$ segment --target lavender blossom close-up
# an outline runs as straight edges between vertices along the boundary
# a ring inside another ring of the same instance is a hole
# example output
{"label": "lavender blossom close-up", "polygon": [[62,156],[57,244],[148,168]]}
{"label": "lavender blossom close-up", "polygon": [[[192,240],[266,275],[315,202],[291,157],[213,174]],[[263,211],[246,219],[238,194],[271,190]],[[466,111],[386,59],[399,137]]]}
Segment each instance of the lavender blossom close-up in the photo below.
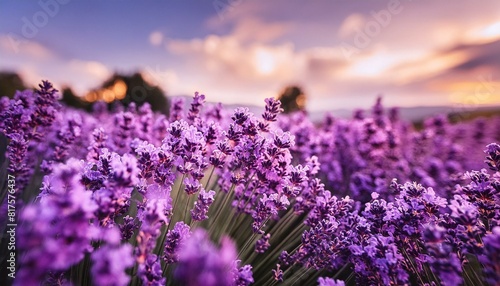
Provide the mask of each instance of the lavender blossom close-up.
{"label": "lavender blossom close-up", "polygon": [[[471,135],[452,136],[464,130],[474,131],[474,122],[452,124],[439,117],[423,129],[412,129],[406,122],[391,119],[381,111],[378,100],[372,117],[345,119],[326,118],[324,124],[316,125],[301,113],[281,114],[280,101],[270,98],[261,117],[241,107],[213,118],[214,107],[204,103],[205,96],[196,93],[188,111],[183,113],[178,105],[172,105],[173,120],[151,111],[149,105],[113,111],[87,113],[59,104],[55,99],[59,94],[45,80],[35,92],[19,91],[13,99],[7,99],[2,110],[2,135],[8,139],[4,169],[16,179],[16,193],[2,193],[2,205],[14,203],[18,212],[16,277],[12,285],[277,285],[495,285],[499,278],[500,185],[498,131],[487,134],[490,145],[476,147],[484,151],[482,156],[470,156],[465,149],[476,139]],[[15,116],[18,104],[25,104],[26,115]],[[164,131],[152,132],[157,127],[143,128],[143,122],[163,127]],[[44,120],[33,120],[32,112],[44,113]],[[481,171],[468,169],[483,162]],[[56,140],[41,140],[43,134]],[[1,242],[7,248],[8,238]]]}
{"label": "lavender blossom close-up", "polygon": [[95,1],[48,0],[27,1],[1,0],[0,5],[0,257],[0,286],[377,286],[500,286],[500,0],[410,1],[392,0],[310,1],[273,0]]}

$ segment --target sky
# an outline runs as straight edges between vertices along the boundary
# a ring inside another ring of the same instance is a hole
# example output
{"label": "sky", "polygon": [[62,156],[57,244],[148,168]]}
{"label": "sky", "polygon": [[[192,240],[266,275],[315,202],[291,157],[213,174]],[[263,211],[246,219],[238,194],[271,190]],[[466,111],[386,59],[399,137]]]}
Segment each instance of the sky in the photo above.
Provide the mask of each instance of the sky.
{"label": "sky", "polygon": [[307,97],[307,109],[311,111],[325,111],[333,109],[368,108],[380,94],[387,106],[471,106],[500,105],[500,0],[316,0],[312,1],[284,0],[199,0],[132,1],[126,0],[50,0],[28,1],[2,0],[0,4],[0,70],[19,72],[27,85],[35,85],[42,79],[49,79],[58,86],[70,86],[82,96],[116,72],[127,73],[138,71],[150,82],[159,85],[169,96],[192,95],[196,91],[204,93],[209,101],[235,104],[263,106],[265,98],[277,96],[287,85],[300,85]]}

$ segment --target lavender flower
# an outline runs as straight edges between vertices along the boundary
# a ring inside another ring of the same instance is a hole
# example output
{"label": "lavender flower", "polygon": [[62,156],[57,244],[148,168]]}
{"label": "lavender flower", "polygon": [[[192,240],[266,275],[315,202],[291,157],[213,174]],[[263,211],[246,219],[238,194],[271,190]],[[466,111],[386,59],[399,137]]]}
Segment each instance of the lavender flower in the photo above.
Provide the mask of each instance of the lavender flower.
{"label": "lavender flower", "polygon": [[184,117],[183,113],[185,104],[184,98],[174,98],[176,99],[172,99],[172,102],[170,110],[170,122],[174,122],[179,120],[183,118]]}
{"label": "lavender flower", "polygon": [[122,154],[129,151],[130,145],[131,140],[136,128],[133,124],[134,116],[131,112],[120,112],[114,116],[113,121],[114,119],[114,125],[119,127],[115,129],[112,137],[112,141],[116,148],[119,153]]}
{"label": "lavender flower", "polygon": [[182,222],[177,222],[172,230],[169,230],[166,236],[164,254],[163,258],[167,264],[177,262],[178,258],[177,252],[179,248],[191,235],[189,226]]}
{"label": "lavender flower", "polygon": [[338,280],[336,280],[331,278],[325,277],[327,278],[321,277],[319,278],[318,279],[318,285],[321,286],[345,286],[345,285],[344,281]]}
{"label": "lavender flower", "polygon": [[131,267],[134,262],[132,255],[132,247],[127,244],[119,246],[113,246],[107,245],[93,252],[92,257],[93,264],[92,267],[92,274],[93,280],[97,285],[112,286],[128,285],[130,278],[125,272],[126,268]]}
{"label": "lavender flower", "polygon": [[208,209],[213,202],[214,200],[215,192],[212,190],[208,192],[207,192],[203,189],[202,188],[198,196],[198,200],[195,202],[193,210],[191,210],[191,213],[193,220],[200,221],[204,220],[208,218],[207,213],[208,213]]}
{"label": "lavender flower", "polygon": [[491,220],[497,218],[500,207],[498,203],[496,186],[498,181],[492,179],[488,173],[484,169],[480,172],[476,171],[466,172],[464,177],[470,180],[469,184],[465,186],[458,186],[457,190],[467,196],[468,201],[472,203],[476,207],[483,222],[487,226],[491,225]]}
{"label": "lavender flower", "polygon": [[479,257],[479,259],[484,266],[485,277],[486,281],[492,285],[494,285],[500,281],[500,227],[497,226],[493,228],[491,233],[486,235],[483,239],[484,245],[484,254]]}
{"label": "lavender flower", "polygon": [[245,286],[250,285],[255,282],[254,281],[252,270],[252,266],[250,265],[246,265],[244,266],[239,268],[238,271],[236,280],[234,284],[237,286]]}
{"label": "lavender flower", "polygon": [[[165,285],[166,281],[186,285],[267,285],[275,282],[328,285],[361,284],[365,285],[446,284],[481,284],[482,275],[474,275],[474,271],[483,271],[486,282],[495,284],[498,270],[497,244],[500,222],[500,185],[498,145],[499,129],[484,126],[500,126],[500,120],[488,119],[452,124],[443,115],[426,120],[422,129],[414,129],[412,124],[399,119],[395,111],[388,114],[379,97],[371,113],[358,113],[354,119],[343,119],[328,115],[320,122],[311,122],[306,112],[283,115],[279,100],[266,99],[264,115],[257,117],[246,108],[236,108],[231,114],[219,105],[205,104],[205,96],[197,93],[187,111],[181,98],[173,103],[170,118],[153,112],[148,104],[141,106],[115,104],[109,112],[105,103],[96,103],[90,114],[57,105],[57,93],[50,83],[43,82],[38,91],[17,92],[13,99],[0,99],[0,136],[6,140],[8,166],[0,172],[15,176],[16,208],[19,212],[18,239],[19,267],[15,285],[82,284],[81,273],[92,273],[92,282],[101,285]],[[10,213],[5,199],[1,209],[5,221]],[[1,198],[13,199],[2,190]],[[482,146],[486,146],[486,165]]]}
{"label": "lavender flower", "polygon": [[269,131],[269,123],[277,121],[277,115],[284,111],[281,107],[281,103],[280,101],[273,98],[269,98],[265,99],[265,101],[266,105],[265,106],[265,111],[262,117],[265,120],[259,123],[259,128],[263,131]]}
{"label": "lavender flower", "polygon": [[169,219],[166,214],[170,208],[168,199],[150,199],[145,202],[145,204],[140,206],[138,217],[142,223],[137,237],[138,244],[136,249],[137,261],[141,264],[145,262],[150,252],[155,248],[156,240],[160,234],[160,228],[162,224],[169,224]]}
{"label": "lavender flower", "polygon": [[134,233],[139,227],[138,221],[134,218],[128,215],[123,218],[123,224],[119,225],[120,229],[122,240],[127,241],[132,237]]}
{"label": "lavender flower", "polygon": [[234,244],[228,239],[224,238],[221,242],[221,248],[217,249],[209,240],[206,233],[202,230],[196,230],[180,249],[178,253],[179,257],[179,261],[174,276],[178,282],[188,286],[193,285],[233,285],[238,277],[237,272],[234,268],[236,257],[236,252]]}
{"label": "lavender flower", "polygon": [[270,236],[270,234],[269,233],[264,235],[256,242],[255,247],[255,251],[258,253],[264,253],[270,246],[269,242]]}
{"label": "lavender flower", "polygon": [[199,115],[201,108],[205,102],[205,95],[195,92],[195,94],[193,100],[191,104],[191,107],[188,112],[187,118],[191,123],[195,123],[195,119],[199,118]]}
{"label": "lavender flower", "polygon": [[124,154],[122,157],[115,153],[111,157],[110,165],[112,172],[112,176],[115,183],[124,186],[131,186],[136,185],[138,181],[137,176],[138,178],[139,171],[137,167],[137,161],[135,157],[129,154]]}
{"label": "lavender flower", "polygon": [[491,143],[486,147],[485,152],[488,155],[485,162],[489,165],[492,170],[496,171],[500,171],[500,146],[496,143]]}
{"label": "lavender flower", "polygon": [[445,242],[444,238],[446,229],[439,226],[429,225],[424,233],[424,240],[425,238],[428,253],[426,261],[427,260],[434,274],[438,276],[441,280],[441,284],[446,285],[458,285],[463,282],[461,277],[462,269],[460,261],[457,256],[452,250],[452,246]]}
{"label": "lavender flower", "polygon": [[272,270],[272,271],[274,275],[274,280],[277,281],[283,281],[283,274],[284,274],[282,270],[281,271],[281,267],[280,264],[277,264],[276,267],[277,268]]}
{"label": "lavender flower", "polygon": [[92,194],[84,188],[80,181],[81,162],[70,159],[66,165],[60,164],[54,166],[54,174],[47,178],[48,189],[40,198],[40,202],[26,207],[21,214],[22,226],[19,230],[19,249],[24,252],[21,263],[25,266],[21,268],[15,281],[16,285],[27,285],[38,284],[47,273],[54,270],[65,270],[75,263],[79,262],[91,249],[90,244],[93,239],[98,238],[99,230],[94,226],[89,224],[89,220],[93,219],[97,206],[91,199]]}
{"label": "lavender flower", "polygon": [[162,270],[159,258],[153,254],[149,254],[144,263],[139,265],[138,275],[142,281],[142,285],[153,286],[161,286],[166,284],[166,280],[163,276]]}
{"label": "lavender flower", "polygon": [[[13,174],[13,176],[19,177],[28,172],[28,168],[24,160],[27,152],[28,146],[28,141],[26,141],[22,134],[15,133],[10,135],[10,142],[7,148],[7,157],[10,161],[10,165],[8,170],[10,174]],[[24,177],[24,181],[28,181],[28,178]]]}
{"label": "lavender flower", "polygon": [[50,82],[44,80],[40,85],[39,83],[40,90],[36,90],[37,96],[34,102],[35,104],[35,109],[33,113],[33,120],[34,118],[33,126],[50,126],[55,119],[55,114],[59,106],[56,102],[58,98],[57,91]]}

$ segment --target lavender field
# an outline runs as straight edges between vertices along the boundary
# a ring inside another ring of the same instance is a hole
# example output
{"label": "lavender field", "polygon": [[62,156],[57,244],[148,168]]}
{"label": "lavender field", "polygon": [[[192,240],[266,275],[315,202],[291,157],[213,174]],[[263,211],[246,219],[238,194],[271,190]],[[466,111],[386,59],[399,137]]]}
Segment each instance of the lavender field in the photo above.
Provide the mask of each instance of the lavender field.
{"label": "lavender field", "polygon": [[7,145],[6,158],[1,170],[1,224],[6,234],[11,223],[16,223],[15,263],[7,254],[12,239],[7,235],[2,238],[2,273],[15,273],[14,285],[321,285],[500,285],[500,144],[500,118],[479,119],[453,124],[444,115],[426,119],[423,128],[415,129],[412,124],[401,120],[396,109],[384,109],[380,98],[369,111],[356,111],[351,120],[327,116],[319,123],[311,122],[304,112],[283,114],[280,101],[266,98],[264,114],[251,114],[247,108],[227,109],[221,105],[205,104],[205,95],[197,92],[189,103],[174,98],[168,116],[152,112],[149,105],[116,105],[110,111],[104,102],[97,103],[89,113],[62,105],[58,100],[61,94],[46,80],[35,90],[17,91],[12,99],[3,96],[0,102],[0,131]]}

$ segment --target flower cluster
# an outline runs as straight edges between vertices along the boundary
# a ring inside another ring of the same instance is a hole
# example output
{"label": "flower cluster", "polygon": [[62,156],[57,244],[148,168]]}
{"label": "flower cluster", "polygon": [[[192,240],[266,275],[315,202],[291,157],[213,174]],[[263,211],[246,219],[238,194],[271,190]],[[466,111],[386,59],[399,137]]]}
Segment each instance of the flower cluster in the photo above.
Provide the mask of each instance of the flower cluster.
{"label": "flower cluster", "polygon": [[6,156],[10,163],[8,169],[9,174],[16,177],[16,186],[18,190],[24,189],[28,183],[36,166],[33,161],[28,159],[37,155],[36,145],[43,140],[44,135],[50,130],[57,115],[57,111],[60,107],[57,101],[58,97],[56,88],[55,90],[49,81],[43,81],[39,86],[39,90],[32,91],[30,90],[16,92],[15,96],[9,102],[5,101],[0,114],[0,132],[10,140],[7,150]]}
{"label": "flower cluster", "polygon": [[[500,119],[490,119],[487,123],[498,127],[486,129],[485,119],[452,125],[444,115],[427,119],[419,130],[400,119],[396,108],[386,113],[379,98],[369,116],[358,110],[352,119],[342,119],[327,115],[322,123],[311,122],[303,112],[283,116],[280,101],[266,98],[262,116],[257,116],[242,106],[231,112],[218,105],[206,104],[204,94],[196,92],[190,106],[181,99],[174,99],[169,116],[154,114],[149,105],[124,107],[117,104],[110,112],[99,102],[90,113],[59,106],[57,92],[48,81],[43,81],[38,90],[17,92],[13,99],[1,98],[0,103],[0,134],[8,140],[4,173],[16,176],[16,205],[19,215],[18,235],[19,265],[15,285],[93,284],[100,285],[271,285],[278,283],[308,285],[460,285],[495,285],[500,278],[500,144]],[[6,201],[2,192],[2,212],[6,212]],[[2,247],[9,242],[2,238]]]}

